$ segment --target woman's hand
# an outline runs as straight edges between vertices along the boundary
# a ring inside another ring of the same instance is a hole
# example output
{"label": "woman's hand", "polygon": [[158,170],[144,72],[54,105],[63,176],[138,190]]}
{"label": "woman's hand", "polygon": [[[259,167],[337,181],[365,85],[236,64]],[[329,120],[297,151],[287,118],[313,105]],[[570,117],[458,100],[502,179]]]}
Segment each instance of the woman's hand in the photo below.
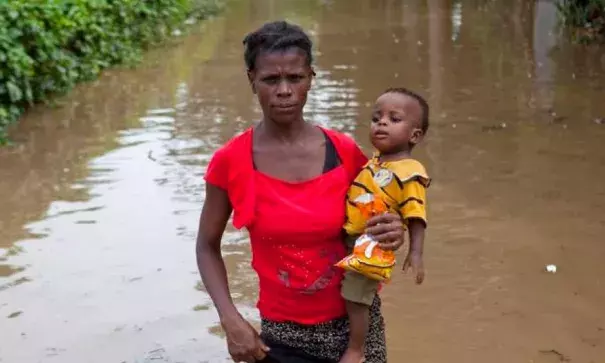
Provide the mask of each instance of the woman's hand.
{"label": "woman's hand", "polygon": [[378,215],[371,218],[367,221],[365,233],[370,234],[379,244],[382,249],[396,251],[404,244],[404,227],[400,215],[389,213],[384,214]]}
{"label": "woman's hand", "polygon": [[226,319],[222,322],[223,329],[225,330],[229,353],[234,362],[240,362],[253,363],[261,360],[265,358],[269,348],[264,344],[256,330],[249,322],[239,315],[232,318]]}

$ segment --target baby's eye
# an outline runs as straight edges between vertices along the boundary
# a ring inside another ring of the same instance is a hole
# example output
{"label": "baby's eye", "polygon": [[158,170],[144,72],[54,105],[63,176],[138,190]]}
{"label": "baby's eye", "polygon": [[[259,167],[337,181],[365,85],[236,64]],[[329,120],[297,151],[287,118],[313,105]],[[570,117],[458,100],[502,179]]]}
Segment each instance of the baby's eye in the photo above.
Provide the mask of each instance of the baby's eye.
{"label": "baby's eye", "polygon": [[402,120],[402,119],[398,117],[390,117],[391,121],[395,123],[403,121]]}
{"label": "baby's eye", "polygon": [[379,121],[379,117],[375,116],[372,116],[371,120],[374,124],[375,123]]}

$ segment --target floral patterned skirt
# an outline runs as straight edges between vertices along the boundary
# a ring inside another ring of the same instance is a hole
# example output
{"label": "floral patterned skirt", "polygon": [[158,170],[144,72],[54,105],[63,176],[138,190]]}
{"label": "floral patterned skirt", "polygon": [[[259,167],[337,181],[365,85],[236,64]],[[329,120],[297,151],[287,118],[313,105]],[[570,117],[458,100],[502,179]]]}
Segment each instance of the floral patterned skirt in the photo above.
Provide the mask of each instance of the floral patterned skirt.
{"label": "floral patterned skirt", "polygon": [[[271,349],[270,356],[279,362],[290,363],[337,363],[347,347],[349,330],[348,319],[342,318],[328,322],[310,326],[287,322],[274,322],[263,319],[261,323],[261,337]],[[370,326],[366,340],[365,363],[386,363],[387,361],[384,320],[381,313],[381,301],[377,295],[370,309]]]}

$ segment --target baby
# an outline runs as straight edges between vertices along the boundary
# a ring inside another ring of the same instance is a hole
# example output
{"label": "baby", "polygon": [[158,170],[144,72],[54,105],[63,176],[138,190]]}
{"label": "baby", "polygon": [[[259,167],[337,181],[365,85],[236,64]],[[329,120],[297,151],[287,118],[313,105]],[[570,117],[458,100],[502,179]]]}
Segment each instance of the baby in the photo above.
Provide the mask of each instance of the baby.
{"label": "baby", "polygon": [[346,270],[342,286],[342,295],[345,299],[350,322],[350,335],[348,348],[340,363],[360,363],[364,357],[365,340],[369,324],[369,307],[373,302],[381,282],[389,280],[395,260],[394,253],[380,250],[370,236],[364,235],[365,221],[373,214],[389,211],[401,215],[410,237],[409,251],[403,265],[404,270],[412,267],[417,285],[424,281],[423,248],[426,223],[426,190],[430,183],[430,179],[421,163],[411,158],[412,149],[422,140],[428,129],[429,106],[422,97],[411,91],[404,88],[389,88],[375,102],[371,123],[371,141],[377,152],[357,176],[347,195],[347,220],[344,226],[347,236],[346,240],[351,254],[337,264]]}

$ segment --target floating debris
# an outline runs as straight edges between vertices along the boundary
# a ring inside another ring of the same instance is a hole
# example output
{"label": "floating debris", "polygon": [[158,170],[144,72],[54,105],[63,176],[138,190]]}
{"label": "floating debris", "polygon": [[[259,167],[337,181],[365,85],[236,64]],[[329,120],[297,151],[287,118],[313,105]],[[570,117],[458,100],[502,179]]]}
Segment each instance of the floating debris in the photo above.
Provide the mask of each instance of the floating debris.
{"label": "floating debris", "polygon": [[147,158],[152,161],[156,162],[158,160],[152,156],[152,150],[150,150],[147,155]]}
{"label": "floating debris", "polygon": [[165,360],[166,356],[166,350],[162,347],[155,349],[148,352],[147,355],[146,359],[149,360]]}
{"label": "floating debris", "polygon": [[553,264],[550,264],[545,267],[545,268],[547,272],[553,273],[553,274],[557,272],[557,266]]}
{"label": "floating debris", "polygon": [[541,354],[555,356],[559,359],[560,362],[570,362],[571,360],[570,358],[561,353],[554,349],[550,349],[552,350],[541,350],[539,351]]}
{"label": "floating debris", "polygon": [[551,119],[550,122],[554,124],[557,124],[562,122],[568,118],[564,116],[551,115]]}
{"label": "floating debris", "polygon": [[605,118],[597,118],[592,121],[596,124],[602,125],[605,124]]}
{"label": "floating debris", "polygon": [[208,305],[197,305],[193,307],[194,312],[195,311],[205,311],[210,309],[210,306]]}
{"label": "floating debris", "polygon": [[14,245],[12,246],[6,250],[4,257],[15,256],[25,251],[26,250],[22,247],[17,245]]}
{"label": "floating debris", "polygon": [[20,311],[16,311],[18,312],[14,312],[9,315],[8,316],[9,319],[15,318],[19,316],[24,312]]}
{"label": "floating debris", "polygon": [[483,126],[482,129],[482,131],[486,131],[490,132],[491,131],[495,131],[502,130],[507,128],[507,124],[504,122],[503,122],[498,125]]}
{"label": "floating debris", "polygon": [[220,325],[215,325],[209,328],[208,327],[208,332],[212,335],[217,336],[221,338],[225,338],[226,336],[226,334],[221,325],[219,324]]}

